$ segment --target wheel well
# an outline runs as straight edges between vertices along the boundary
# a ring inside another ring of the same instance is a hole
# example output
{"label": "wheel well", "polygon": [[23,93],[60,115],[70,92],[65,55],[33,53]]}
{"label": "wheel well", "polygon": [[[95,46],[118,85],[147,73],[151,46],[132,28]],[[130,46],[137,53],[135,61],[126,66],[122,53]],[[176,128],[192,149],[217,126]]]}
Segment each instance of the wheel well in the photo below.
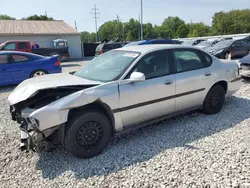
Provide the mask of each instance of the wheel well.
{"label": "wheel well", "polygon": [[220,81],[216,83],[212,86],[218,85],[222,86],[224,88],[225,92],[226,93],[227,93],[228,85],[226,81]]}
{"label": "wheel well", "polygon": [[89,110],[93,110],[93,109],[102,113],[107,116],[110,122],[113,129],[113,134],[115,131],[115,127],[114,123],[115,125],[114,117],[112,111],[108,105],[100,101],[96,101],[92,103],[87,105],[75,108],[70,110],[68,116],[68,121],[73,115],[74,117],[74,114],[83,112]]}

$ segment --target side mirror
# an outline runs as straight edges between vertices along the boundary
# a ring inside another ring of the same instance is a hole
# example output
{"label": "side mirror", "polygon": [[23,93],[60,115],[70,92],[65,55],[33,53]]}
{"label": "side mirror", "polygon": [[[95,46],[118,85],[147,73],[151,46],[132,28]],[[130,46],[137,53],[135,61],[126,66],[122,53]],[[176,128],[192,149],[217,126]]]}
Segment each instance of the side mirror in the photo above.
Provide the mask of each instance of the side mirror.
{"label": "side mirror", "polygon": [[133,82],[139,82],[147,80],[146,79],[144,74],[140,72],[133,72],[130,76],[129,80]]}

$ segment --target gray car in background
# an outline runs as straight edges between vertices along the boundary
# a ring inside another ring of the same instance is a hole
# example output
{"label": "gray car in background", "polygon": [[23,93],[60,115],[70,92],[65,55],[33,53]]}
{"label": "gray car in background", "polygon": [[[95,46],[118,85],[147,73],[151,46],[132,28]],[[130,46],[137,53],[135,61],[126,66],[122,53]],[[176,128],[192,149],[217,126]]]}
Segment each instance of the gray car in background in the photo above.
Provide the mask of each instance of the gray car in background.
{"label": "gray car in background", "polygon": [[8,97],[12,119],[20,124],[21,138],[21,149],[31,149],[38,152],[56,145],[62,145],[75,156],[82,158],[88,158],[100,154],[108,144],[112,136],[179,114],[196,109],[202,109],[205,114],[215,114],[221,111],[226,97],[237,91],[240,87],[241,78],[239,74],[239,69],[237,64],[233,62],[223,62],[203,51],[196,48],[177,45],[145,45],[120,48],[103,54],[95,58],[86,66],[73,74],[62,74],[48,75],[30,79],[23,82]]}

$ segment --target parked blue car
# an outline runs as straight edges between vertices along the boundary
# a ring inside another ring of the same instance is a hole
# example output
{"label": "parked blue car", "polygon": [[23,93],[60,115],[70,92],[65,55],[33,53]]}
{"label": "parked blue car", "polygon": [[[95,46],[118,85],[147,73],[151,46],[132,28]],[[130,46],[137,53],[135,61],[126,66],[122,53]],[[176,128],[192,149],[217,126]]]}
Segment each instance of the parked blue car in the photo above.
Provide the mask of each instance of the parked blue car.
{"label": "parked blue car", "polygon": [[46,57],[39,55],[34,54],[25,52],[9,51],[1,51],[0,54],[0,86],[15,84],[19,84],[20,83],[26,79],[39,76],[45,75],[46,74],[59,73],[63,72],[61,67],[60,62],[57,56],[50,57]]}
{"label": "parked blue car", "polygon": [[124,47],[131,46],[141,45],[156,44],[177,44],[171,39],[153,39],[151,40],[146,40],[134,42],[132,42],[124,46]]}

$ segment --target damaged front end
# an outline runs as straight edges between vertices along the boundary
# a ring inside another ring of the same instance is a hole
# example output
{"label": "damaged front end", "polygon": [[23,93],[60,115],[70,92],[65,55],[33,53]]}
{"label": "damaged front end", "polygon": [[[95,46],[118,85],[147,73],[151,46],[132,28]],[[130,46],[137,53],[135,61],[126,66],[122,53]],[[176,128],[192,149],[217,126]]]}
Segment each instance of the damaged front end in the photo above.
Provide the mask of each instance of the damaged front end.
{"label": "damaged front end", "polygon": [[46,89],[37,91],[35,95],[27,99],[16,104],[10,106],[10,111],[12,119],[13,120],[20,124],[21,141],[20,145],[20,149],[28,151],[32,150],[36,152],[40,152],[45,150],[49,150],[57,145],[62,145],[65,131],[65,124],[55,125],[46,129],[41,128],[39,120],[31,116],[31,114],[40,109],[62,98],[81,90],[89,88],[95,85],[85,85],[83,86],[68,86]]}

